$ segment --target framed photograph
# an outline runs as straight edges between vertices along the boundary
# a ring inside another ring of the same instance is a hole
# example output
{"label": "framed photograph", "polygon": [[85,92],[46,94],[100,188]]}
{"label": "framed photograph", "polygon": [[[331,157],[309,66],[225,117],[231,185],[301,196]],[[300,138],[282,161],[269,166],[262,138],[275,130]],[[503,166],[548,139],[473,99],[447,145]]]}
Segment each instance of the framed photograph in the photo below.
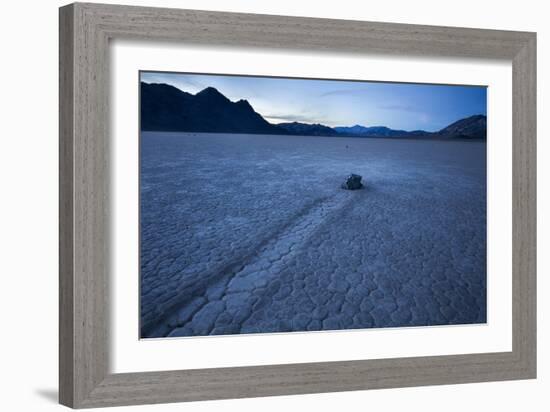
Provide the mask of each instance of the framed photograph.
{"label": "framed photograph", "polygon": [[536,163],[536,35],[532,33],[77,3],[60,8],[60,403],[79,408],[536,378]]}

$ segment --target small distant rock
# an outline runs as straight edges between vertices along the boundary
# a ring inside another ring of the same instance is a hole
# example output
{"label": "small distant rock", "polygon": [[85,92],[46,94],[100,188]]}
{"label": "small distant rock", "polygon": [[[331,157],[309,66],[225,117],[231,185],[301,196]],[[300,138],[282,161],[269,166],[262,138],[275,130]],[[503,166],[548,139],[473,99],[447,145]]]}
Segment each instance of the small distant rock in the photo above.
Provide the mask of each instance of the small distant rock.
{"label": "small distant rock", "polygon": [[362,177],[362,176],[355,174],[350,174],[346,179],[346,181],[341,185],[342,189],[349,190],[357,190],[363,188],[363,184],[361,183]]}

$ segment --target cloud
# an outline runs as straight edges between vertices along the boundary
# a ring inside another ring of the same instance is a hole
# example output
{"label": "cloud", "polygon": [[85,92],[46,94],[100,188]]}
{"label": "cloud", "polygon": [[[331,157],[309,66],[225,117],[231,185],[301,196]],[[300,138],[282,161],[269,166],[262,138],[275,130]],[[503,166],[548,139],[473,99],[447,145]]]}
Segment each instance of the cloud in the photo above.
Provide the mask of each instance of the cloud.
{"label": "cloud", "polygon": [[344,95],[361,94],[370,90],[363,88],[361,89],[339,89],[326,92],[323,93],[318,96],[322,97],[338,95]]}
{"label": "cloud", "polygon": [[295,122],[316,123],[315,119],[310,116],[306,115],[294,114],[280,114],[282,115],[274,114],[269,114],[264,116],[265,118],[272,119],[279,121],[292,122],[297,121]]}
{"label": "cloud", "polygon": [[397,111],[413,113],[417,113],[424,114],[425,112],[419,108],[409,105],[391,104],[393,105],[379,105],[378,108],[384,110]]}
{"label": "cloud", "polygon": [[205,84],[190,78],[185,78],[187,79],[178,79],[178,84],[183,84],[194,87],[201,90],[207,87]]}

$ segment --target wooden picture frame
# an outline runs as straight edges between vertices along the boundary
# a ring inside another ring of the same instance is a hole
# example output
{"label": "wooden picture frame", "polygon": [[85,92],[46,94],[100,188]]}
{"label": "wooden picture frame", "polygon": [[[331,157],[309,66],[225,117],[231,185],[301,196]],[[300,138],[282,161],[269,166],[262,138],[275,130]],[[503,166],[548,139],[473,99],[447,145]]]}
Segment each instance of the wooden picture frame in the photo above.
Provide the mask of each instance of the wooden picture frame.
{"label": "wooden picture frame", "polygon": [[[60,403],[75,408],[281,395],[536,378],[536,34],[532,33],[264,15],[76,3],[60,8],[60,342]],[[505,59],[513,64],[513,325],[512,352],[278,365],[116,374],[109,373],[108,319],[109,295],[108,269],[109,243],[108,235],[109,151],[108,118],[109,40],[118,38],[184,42],[201,45],[224,45],[262,48],[346,52]]]}

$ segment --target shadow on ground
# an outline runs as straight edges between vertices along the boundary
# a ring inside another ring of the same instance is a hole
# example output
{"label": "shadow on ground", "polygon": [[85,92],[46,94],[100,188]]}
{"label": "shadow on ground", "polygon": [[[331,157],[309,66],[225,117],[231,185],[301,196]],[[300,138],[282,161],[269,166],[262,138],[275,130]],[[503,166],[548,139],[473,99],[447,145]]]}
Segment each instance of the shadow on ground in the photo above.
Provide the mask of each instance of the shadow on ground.
{"label": "shadow on ground", "polygon": [[37,389],[35,392],[37,395],[46,400],[53,403],[58,403],[58,390],[54,389]]}

